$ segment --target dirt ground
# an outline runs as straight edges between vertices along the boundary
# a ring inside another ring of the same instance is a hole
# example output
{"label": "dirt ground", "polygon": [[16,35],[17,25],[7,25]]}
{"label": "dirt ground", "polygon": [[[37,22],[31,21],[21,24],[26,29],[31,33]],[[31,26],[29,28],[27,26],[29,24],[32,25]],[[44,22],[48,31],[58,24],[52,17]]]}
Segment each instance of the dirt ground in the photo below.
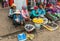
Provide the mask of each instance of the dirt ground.
{"label": "dirt ground", "polygon": [[[8,17],[8,9],[4,8],[6,9],[0,9],[0,36],[1,36],[15,32],[20,30],[21,29],[16,30],[12,24],[12,22]],[[36,34],[34,39],[31,41],[60,41],[60,28],[55,31],[51,32],[45,29],[41,30]],[[17,38],[17,34],[13,34],[13,35],[6,36],[4,37],[0,37],[0,41],[18,41]]]}
{"label": "dirt ground", "polygon": [[8,12],[9,12],[8,8],[3,8],[5,9],[0,9],[0,36],[1,36],[12,33],[18,31],[20,31],[20,29],[15,29],[15,28],[12,23],[12,21],[9,17],[8,19]]}

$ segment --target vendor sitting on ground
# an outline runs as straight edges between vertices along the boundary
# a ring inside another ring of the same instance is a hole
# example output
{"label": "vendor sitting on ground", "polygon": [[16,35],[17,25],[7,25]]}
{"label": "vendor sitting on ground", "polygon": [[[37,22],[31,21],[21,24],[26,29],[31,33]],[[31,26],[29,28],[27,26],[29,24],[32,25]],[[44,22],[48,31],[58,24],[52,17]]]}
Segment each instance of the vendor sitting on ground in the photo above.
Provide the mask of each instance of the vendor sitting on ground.
{"label": "vendor sitting on ground", "polygon": [[39,17],[39,13],[37,12],[38,8],[36,5],[34,8],[35,9],[31,11],[30,14],[30,18],[32,19],[36,17]]}
{"label": "vendor sitting on ground", "polygon": [[57,16],[55,15],[56,11],[56,9],[53,4],[48,4],[46,10],[47,12],[46,17],[50,20],[52,21],[55,20],[53,21],[57,20]]}
{"label": "vendor sitting on ground", "polygon": [[29,20],[30,17],[26,6],[22,6],[22,11],[21,12],[24,19],[25,20]]}
{"label": "vendor sitting on ground", "polygon": [[[41,4],[38,7],[36,6],[34,7],[34,10],[31,11],[30,16],[31,19],[36,18],[36,17],[40,17],[41,16],[41,17],[44,17],[45,14],[46,14],[45,9],[43,8],[43,5]],[[38,8],[39,7],[39,8]]]}
{"label": "vendor sitting on ground", "polygon": [[44,16],[46,13],[45,9],[43,4],[41,4],[37,7],[39,7],[38,10],[39,15],[40,13],[40,17],[44,17]]}
{"label": "vendor sitting on ground", "polygon": [[16,10],[16,6],[17,5],[13,4],[12,5],[10,8],[8,17],[12,18],[14,13]]}
{"label": "vendor sitting on ground", "polygon": [[20,10],[16,10],[16,12],[14,12],[13,18],[13,22],[16,27],[21,24],[23,25],[23,18],[21,14]]}

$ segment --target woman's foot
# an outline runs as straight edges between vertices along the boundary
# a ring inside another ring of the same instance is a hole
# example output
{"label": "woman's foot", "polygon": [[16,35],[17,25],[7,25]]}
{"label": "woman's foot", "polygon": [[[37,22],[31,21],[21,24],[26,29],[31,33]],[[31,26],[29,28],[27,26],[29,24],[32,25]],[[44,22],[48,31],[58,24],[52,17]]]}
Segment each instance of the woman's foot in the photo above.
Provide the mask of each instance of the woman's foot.
{"label": "woman's foot", "polygon": [[22,21],[21,23],[22,27],[24,23]]}

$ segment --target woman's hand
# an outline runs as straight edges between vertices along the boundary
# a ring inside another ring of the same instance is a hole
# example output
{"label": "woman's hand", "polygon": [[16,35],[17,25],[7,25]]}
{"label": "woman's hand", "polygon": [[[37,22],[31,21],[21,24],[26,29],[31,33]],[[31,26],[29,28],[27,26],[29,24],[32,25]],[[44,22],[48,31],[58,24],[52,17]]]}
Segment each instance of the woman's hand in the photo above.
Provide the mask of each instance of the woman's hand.
{"label": "woman's hand", "polygon": [[28,17],[24,19],[28,21],[30,18],[31,17]]}

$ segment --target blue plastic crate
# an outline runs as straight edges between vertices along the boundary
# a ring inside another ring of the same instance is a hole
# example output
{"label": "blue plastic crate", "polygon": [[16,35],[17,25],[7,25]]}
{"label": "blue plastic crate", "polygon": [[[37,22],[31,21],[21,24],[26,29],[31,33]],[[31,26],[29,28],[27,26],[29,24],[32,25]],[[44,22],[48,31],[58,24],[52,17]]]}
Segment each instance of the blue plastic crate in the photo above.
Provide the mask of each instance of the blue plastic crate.
{"label": "blue plastic crate", "polygon": [[26,41],[27,38],[25,33],[20,33],[22,34],[18,34],[18,35],[17,38],[18,36],[18,41]]}

